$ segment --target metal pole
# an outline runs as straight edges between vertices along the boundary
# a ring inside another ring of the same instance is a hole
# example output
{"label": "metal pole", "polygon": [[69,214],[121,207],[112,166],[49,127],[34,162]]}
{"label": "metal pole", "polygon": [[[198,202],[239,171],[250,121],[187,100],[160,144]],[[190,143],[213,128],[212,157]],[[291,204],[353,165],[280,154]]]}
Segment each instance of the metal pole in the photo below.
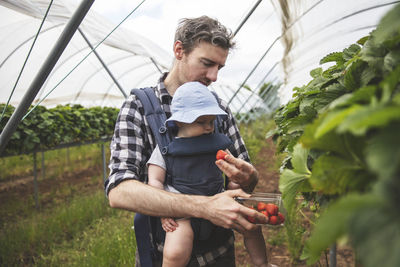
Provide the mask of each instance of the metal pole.
{"label": "metal pole", "polygon": [[78,30],[88,45],[96,56],[100,62],[111,78],[124,96],[126,99],[127,97],[127,95],[120,84],[119,83],[109,69],[100,56],[94,48],[83,32],[79,27]]}
{"label": "metal pole", "polygon": [[250,12],[249,12],[245,18],[238,27],[235,31],[234,34],[235,37],[236,35],[243,25],[245,24],[249,17],[250,17],[257,7],[261,2],[263,0],[259,0],[254,6]]}
{"label": "metal pole", "polygon": [[89,10],[94,1],[95,0],[83,0],[67,24],[64,29],[52,50],[50,52],[46,60],[39,71],[34,80],[28,89],[23,98],[4,128],[0,136],[0,154],[3,152],[10,138],[16,129],[19,123],[33,101],[45,81],[57,62],[65,48],[69,42],[85,16]]}
{"label": "metal pole", "polygon": [[336,267],[336,243],[334,244],[330,247],[329,254],[330,263],[329,264],[330,267]]}

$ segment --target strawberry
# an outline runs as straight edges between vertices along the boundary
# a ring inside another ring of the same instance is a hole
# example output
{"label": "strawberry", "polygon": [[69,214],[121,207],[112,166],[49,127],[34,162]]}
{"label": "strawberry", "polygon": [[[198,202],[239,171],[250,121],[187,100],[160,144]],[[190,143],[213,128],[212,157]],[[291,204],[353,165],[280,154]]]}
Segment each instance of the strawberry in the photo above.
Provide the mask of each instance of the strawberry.
{"label": "strawberry", "polygon": [[278,217],[274,215],[272,216],[270,216],[269,219],[269,224],[273,225],[277,225],[278,223]]}
{"label": "strawberry", "polygon": [[266,205],[266,209],[270,216],[271,215],[277,215],[278,213],[278,208],[275,204],[269,203],[267,204]]}
{"label": "strawberry", "polygon": [[218,150],[216,155],[216,159],[219,160],[221,159],[224,160],[226,155],[228,155],[228,153],[226,153],[226,152],[222,150]]}
{"label": "strawberry", "polygon": [[279,223],[282,224],[285,220],[285,218],[283,214],[279,212],[278,211],[278,216],[277,214],[279,221]]}
{"label": "strawberry", "polygon": [[246,217],[249,222],[253,223],[257,222],[256,221],[255,217],[248,216]]}
{"label": "strawberry", "polygon": [[266,208],[267,204],[262,202],[258,202],[257,206],[257,210],[260,211],[266,210]]}

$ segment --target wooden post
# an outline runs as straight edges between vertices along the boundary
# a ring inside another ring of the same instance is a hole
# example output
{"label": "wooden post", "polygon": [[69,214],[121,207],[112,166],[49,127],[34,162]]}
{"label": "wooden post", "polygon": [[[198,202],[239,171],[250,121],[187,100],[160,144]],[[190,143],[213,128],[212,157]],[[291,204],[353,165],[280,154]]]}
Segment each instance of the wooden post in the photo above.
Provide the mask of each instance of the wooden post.
{"label": "wooden post", "polygon": [[39,209],[38,191],[37,173],[36,153],[36,152],[33,153],[34,169],[33,168],[34,176],[34,182],[33,180],[34,186],[34,195],[35,205],[36,209]]}

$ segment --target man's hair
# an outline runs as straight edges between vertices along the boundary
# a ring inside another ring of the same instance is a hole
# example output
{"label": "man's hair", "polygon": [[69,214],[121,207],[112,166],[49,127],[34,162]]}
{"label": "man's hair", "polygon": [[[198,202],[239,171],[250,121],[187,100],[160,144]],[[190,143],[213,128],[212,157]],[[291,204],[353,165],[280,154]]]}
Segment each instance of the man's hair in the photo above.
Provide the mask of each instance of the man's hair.
{"label": "man's hair", "polygon": [[207,16],[203,16],[196,18],[187,18],[181,19],[178,25],[175,36],[175,41],[181,41],[182,43],[184,52],[188,54],[202,41],[207,42],[215,46],[228,50],[235,46],[233,39],[234,36],[231,31],[224,26],[218,21],[214,19]]}

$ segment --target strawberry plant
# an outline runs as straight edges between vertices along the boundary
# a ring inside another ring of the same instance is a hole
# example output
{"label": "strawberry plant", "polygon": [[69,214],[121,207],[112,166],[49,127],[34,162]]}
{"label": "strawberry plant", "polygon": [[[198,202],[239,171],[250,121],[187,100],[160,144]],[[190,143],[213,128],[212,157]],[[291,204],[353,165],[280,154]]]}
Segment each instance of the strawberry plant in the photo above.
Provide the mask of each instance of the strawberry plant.
{"label": "strawberry plant", "polygon": [[[24,153],[30,153],[34,151],[41,150],[51,149],[63,144],[76,143],[82,143],[112,136],[117,115],[119,110],[115,108],[105,107],[99,107],[85,108],[80,105],[60,105],[56,107],[48,109],[43,106],[38,106],[23,120],[19,124],[16,130],[10,139],[5,150],[5,155],[16,155]],[[0,133],[16,108],[8,106],[5,112],[3,120],[0,123]],[[4,104],[0,104],[0,110],[4,110]]]}
{"label": "strawberry plant", "polygon": [[355,251],[357,260],[364,266],[400,266],[400,256],[391,249],[400,248],[400,211],[398,207],[400,200],[400,117],[400,16],[400,4],[396,6],[384,16],[376,29],[368,36],[340,52],[334,52],[321,59],[320,64],[330,63],[331,67],[314,69],[310,73],[312,80],[306,85],[294,88],[293,100],[278,109],[274,116],[277,127],[271,134],[278,145],[279,152],[287,153],[287,158],[282,163],[280,185],[284,206],[288,212],[285,225],[289,239],[298,242],[298,232],[295,228],[299,208],[298,197],[303,198],[316,209],[319,219],[309,218],[316,225],[311,230],[310,237],[303,236],[304,244],[294,256],[306,259],[308,264],[314,264],[328,247],[343,237],[347,237]]}

